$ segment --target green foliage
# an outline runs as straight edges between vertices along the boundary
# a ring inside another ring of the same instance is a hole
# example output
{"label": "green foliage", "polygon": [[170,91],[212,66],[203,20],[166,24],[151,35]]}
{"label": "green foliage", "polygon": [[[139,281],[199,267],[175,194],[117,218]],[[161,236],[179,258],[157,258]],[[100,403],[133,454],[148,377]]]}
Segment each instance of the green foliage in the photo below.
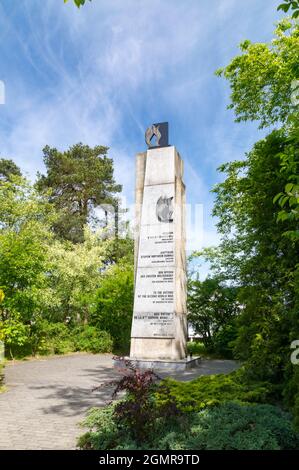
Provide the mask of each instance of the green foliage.
{"label": "green foliage", "polygon": [[[289,405],[296,415],[298,404],[297,376],[294,369],[290,369],[289,347],[291,340],[299,337],[298,313],[299,309],[298,192],[298,142],[298,106],[295,87],[298,79],[299,30],[298,21],[285,19],[278,24],[273,41],[269,44],[254,44],[245,40],[241,45],[242,54],[234,58],[228,66],[217,73],[228,79],[232,89],[230,108],[234,109],[237,121],[248,120],[260,120],[260,127],[270,126],[276,123],[283,123],[283,128],[275,131],[256,144],[245,160],[225,164],[219,169],[226,174],[226,180],[215,187],[216,201],[213,214],[219,217],[218,229],[223,236],[219,250],[207,254],[216,270],[239,287],[238,299],[243,308],[237,321],[238,331],[234,352],[241,359],[246,361],[245,368],[247,377],[269,381],[283,388]],[[286,12],[293,8],[295,18],[298,13],[298,3],[287,0],[278,8]],[[292,389],[292,400],[288,391]]]}
{"label": "green foliage", "polygon": [[[97,322],[88,328],[91,313],[95,311],[97,291],[103,282],[103,286],[110,289],[106,278],[120,283],[118,287],[124,302],[119,298],[113,306],[116,313],[123,322],[124,329],[115,338],[124,338],[128,345],[129,327],[124,321],[126,314],[129,319],[132,309],[126,299],[132,295],[133,271],[128,268],[132,261],[132,241],[120,238],[108,228],[97,230],[82,225],[81,243],[56,238],[53,229],[59,218],[55,205],[60,210],[59,203],[53,197],[53,187],[48,193],[45,188],[53,182],[57,183],[56,196],[69,204],[72,188],[77,190],[73,193],[79,206],[86,203],[89,211],[94,194],[94,204],[98,204],[101,200],[112,201],[112,192],[120,189],[113,181],[113,162],[104,155],[107,149],[103,147],[90,148],[79,144],[66,153],[62,154],[53,149],[46,148],[48,173],[46,177],[40,176],[39,183],[34,187],[25,179],[19,176],[13,162],[1,159],[0,165],[0,339],[4,340],[10,356],[22,357],[26,355],[63,353],[78,350],[85,350],[95,352],[111,352],[111,340],[109,333],[98,327]],[[65,180],[59,179],[56,169],[65,170]],[[119,270],[112,265],[121,259]],[[76,336],[72,333],[76,327]],[[122,283],[120,274],[124,275]]]}
{"label": "green foliage", "polygon": [[223,234],[220,246],[221,258],[218,259],[218,268],[227,279],[239,286],[238,300],[242,307],[242,313],[237,318],[238,337],[235,343],[235,353],[239,359],[248,360],[248,367],[257,378],[281,381],[283,365],[288,359],[289,337],[297,294],[294,285],[294,279],[298,257],[298,250],[283,234],[286,230],[294,230],[297,222],[290,220],[285,222],[284,226],[276,222],[279,209],[273,202],[273,198],[288,181],[288,172],[281,172],[281,160],[280,155],[288,144],[285,130],[273,132],[263,140],[256,144],[245,160],[224,165],[219,169],[226,173],[226,180],[215,187],[216,199],[214,214],[219,217],[218,229]]}
{"label": "green foliage", "polygon": [[143,443],[150,436],[155,435],[159,428],[160,423],[181,416],[181,413],[172,399],[168,394],[167,384],[163,385],[163,392],[167,396],[167,400],[158,402],[155,398],[153,393],[156,389],[156,384],[159,377],[151,370],[142,371],[138,369],[129,361],[119,358],[123,363],[123,376],[119,379],[109,384],[116,386],[112,397],[114,398],[120,393],[126,392],[125,398],[107,407],[103,410],[92,410],[84,424],[92,429],[98,431],[95,436],[92,431],[84,435],[79,441],[80,446],[86,448],[98,448],[111,445],[111,439],[125,445],[127,449]]}
{"label": "green foliage", "polygon": [[292,18],[294,18],[294,19],[299,17],[299,1],[297,0],[284,0],[284,3],[280,4],[277,9],[277,10],[281,10],[288,14],[289,10],[292,10]]}
{"label": "green foliage", "polygon": [[269,450],[298,449],[299,445],[299,435],[293,431],[291,421],[289,416],[278,408],[270,405],[244,405],[229,402],[212,409],[207,409],[198,414],[190,430],[190,436],[188,440],[188,449],[209,450]]}
{"label": "green foliage", "polygon": [[293,242],[299,242],[299,233],[298,226],[295,226],[292,230],[288,230],[285,222],[288,223],[288,221],[298,223],[299,219],[299,121],[298,116],[293,115],[290,120],[290,128],[288,133],[287,144],[280,154],[281,166],[281,173],[286,175],[288,181],[285,185],[284,190],[276,195],[273,200],[274,205],[276,202],[281,209],[278,213],[277,217],[277,221],[281,223],[282,227],[286,227],[286,231],[282,234],[287,237]]}
{"label": "green foliage", "polygon": [[21,172],[19,168],[12,160],[1,158],[0,161],[0,185],[1,183],[6,181],[6,182],[11,180],[11,175],[17,176],[21,177]]}
{"label": "green foliage", "polygon": [[82,325],[74,327],[61,322],[50,322],[45,319],[40,318],[25,327],[22,323],[18,327],[24,328],[27,334],[23,337],[23,342],[17,341],[11,341],[13,345],[12,350],[13,355],[19,357],[26,355],[33,355],[64,354],[72,352],[81,351],[96,353],[106,353],[111,352],[113,343],[109,334],[94,327],[87,325]]}
{"label": "green foliage", "polygon": [[[126,392],[126,398],[116,404],[114,410],[114,419],[118,427],[124,429],[134,441],[141,443],[145,440],[147,435],[155,432],[157,418],[164,416],[170,416],[174,411],[177,412],[177,408],[173,409],[173,401],[168,394],[168,401],[158,403],[154,398],[153,393],[156,387],[158,376],[150,369],[144,371],[140,370],[128,361],[124,361],[123,365],[126,369],[124,375],[118,380],[113,383],[116,385],[113,395],[115,398],[119,393]],[[164,386],[165,393],[167,393],[167,385]]]}
{"label": "green foliage", "polygon": [[24,345],[28,341],[29,333],[29,327],[23,324],[18,313],[11,311],[8,318],[0,322],[0,340],[4,342],[8,347],[11,356],[13,357],[13,347],[16,346],[20,347]]}
{"label": "green foliage", "polygon": [[[274,393],[273,387],[266,382],[248,382],[244,380],[244,372],[240,370],[226,375],[226,374],[203,376],[188,382],[181,382],[170,379],[165,379],[169,392],[170,397],[174,398],[177,405],[184,412],[198,411],[209,406],[216,405],[232,400],[243,402],[256,402],[261,403],[271,399],[271,397]],[[161,389],[156,392],[157,400],[163,402],[168,399],[168,394],[164,395],[163,384]]]}
{"label": "green foliage", "polygon": [[110,267],[102,278],[101,285],[97,292],[96,303],[96,307],[94,312],[91,316],[91,324],[95,325],[99,328],[108,332],[113,339],[115,348],[124,352],[128,352],[129,347],[130,335],[133,307],[133,290],[134,282],[133,263],[131,259],[124,259],[116,265]]}
{"label": "green foliage", "polygon": [[89,428],[91,430],[79,437],[78,443],[78,447],[82,449],[92,449],[96,450],[105,449],[110,449],[116,443],[116,439],[120,435],[116,424],[114,420],[114,410],[117,402],[111,404],[102,408],[94,408],[90,409],[87,416],[82,423],[82,426]]}
{"label": "green foliage", "polygon": [[200,281],[197,279],[189,279],[188,286],[188,320],[192,325],[197,333],[201,335],[205,347],[210,351],[214,351],[215,347],[214,342],[217,332],[227,324],[232,322],[232,319],[239,313],[239,305],[237,301],[237,289],[233,287],[229,287],[222,283],[221,278],[213,277],[215,278],[208,277],[205,281]]}
{"label": "green foliage", "polygon": [[207,352],[205,346],[202,342],[196,341],[191,341],[187,343],[187,350],[190,355],[190,353],[194,356],[202,356],[207,354]]}
{"label": "green foliage", "polygon": [[84,241],[84,228],[90,219],[98,221],[93,212],[94,208],[104,204],[116,205],[115,193],[121,191],[121,186],[116,184],[113,177],[113,160],[107,157],[108,148],[101,146],[91,147],[78,143],[65,152],[60,152],[56,149],[47,146],[43,149],[45,166],[47,171],[46,175],[39,175],[37,186],[40,191],[50,191],[49,201],[53,204],[59,213],[59,217],[54,226],[56,234],[62,238],[76,243]]}
{"label": "green foliage", "polygon": [[62,321],[67,320],[75,324],[81,321],[87,322],[94,307],[95,296],[97,288],[101,285],[101,272],[104,268],[107,252],[111,243],[110,241],[105,239],[105,232],[92,232],[86,227],[84,230],[84,239],[82,243],[78,244],[56,240],[49,246],[48,289],[48,295],[52,300],[47,307],[47,316],[55,321]]}
{"label": "green foliage", "polygon": [[233,359],[233,350],[238,334],[238,330],[237,323],[236,321],[229,324],[222,326],[213,337],[214,349],[215,353],[221,357],[229,359]]}
{"label": "green foliage", "polygon": [[291,21],[284,19],[278,25],[275,32],[275,38],[269,44],[259,43],[252,43],[248,40],[243,42],[240,46],[242,54],[234,58],[229,65],[221,69],[216,73],[223,76],[229,81],[231,88],[231,101],[229,108],[235,109],[236,121],[259,120],[261,128],[280,122],[286,122],[291,112],[295,111],[291,98],[293,81],[298,79],[299,47],[299,26],[296,20]]}
{"label": "green foliage", "polygon": [[35,191],[25,179],[11,175],[10,181],[0,182],[0,285],[5,296],[0,306],[0,335],[4,336],[4,340],[11,348],[14,344],[20,346],[25,343],[28,332],[28,324],[42,309],[45,295],[44,291],[47,281],[47,262],[48,246],[52,237],[50,227],[55,215],[47,201]]}
{"label": "green foliage", "polygon": [[283,395],[285,404],[292,410],[294,417],[294,422],[298,431],[299,429],[299,369],[298,365],[293,367],[290,363],[286,371],[286,378],[284,386]]}
{"label": "green foliage", "polygon": [[40,330],[44,337],[39,349],[40,354],[63,354],[71,352],[75,350],[74,341],[71,335],[68,327],[63,323],[50,323],[43,321],[43,330]]}
{"label": "green foliage", "polygon": [[228,402],[215,407],[205,409],[197,413],[192,413],[182,417],[163,419],[157,419],[155,432],[148,433],[143,442],[137,443],[130,435],[130,430],[119,428],[116,423],[114,410],[116,405],[112,404],[102,409],[92,409],[83,424],[90,430],[79,438],[78,445],[81,449],[106,450],[136,449],[173,450],[271,450],[298,449],[299,443],[299,435],[293,431],[290,416],[282,411],[276,406],[255,404],[249,405]]}
{"label": "green foliage", "polygon": [[81,327],[76,327],[72,332],[72,336],[74,343],[76,351],[86,351],[94,353],[107,353],[112,351],[113,342],[109,334],[105,331],[99,331],[96,327],[85,325]]}

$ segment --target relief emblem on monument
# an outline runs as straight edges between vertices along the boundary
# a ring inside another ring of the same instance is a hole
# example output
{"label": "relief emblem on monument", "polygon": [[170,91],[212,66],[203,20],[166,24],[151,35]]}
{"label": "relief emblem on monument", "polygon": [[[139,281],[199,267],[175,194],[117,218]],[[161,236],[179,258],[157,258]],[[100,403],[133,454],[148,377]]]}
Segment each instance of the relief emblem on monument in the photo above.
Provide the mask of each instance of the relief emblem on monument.
{"label": "relief emblem on monument", "polygon": [[173,214],[174,210],[173,205],[173,197],[169,197],[169,198],[161,196],[157,201],[156,206],[156,214],[159,221],[160,222],[169,223],[173,222]]}

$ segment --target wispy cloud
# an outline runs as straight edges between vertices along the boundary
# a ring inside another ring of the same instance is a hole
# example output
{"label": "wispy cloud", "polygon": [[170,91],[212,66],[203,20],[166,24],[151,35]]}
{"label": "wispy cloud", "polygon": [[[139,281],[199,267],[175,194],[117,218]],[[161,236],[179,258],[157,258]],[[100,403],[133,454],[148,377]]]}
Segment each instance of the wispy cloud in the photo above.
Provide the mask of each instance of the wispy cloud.
{"label": "wispy cloud", "polygon": [[0,155],[11,156],[33,179],[37,170],[43,169],[41,149],[47,144],[64,149],[79,141],[92,145],[100,144],[110,146],[110,155],[115,159],[116,177],[124,186],[124,194],[130,203],[134,198],[134,154],[144,148],[143,130],[150,123],[165,120],[170,122],[171,143],[175,144],[186,161],[185,172],[189,202],[204,204],[204,227],[203,244],[214,244],[219,240],[210,214],[213,201],[210,189],[219,178],[215,169],[221,162],[241,157],[259,135],[255,125],[235,125],[231,112],[225,111],[228,100],[228,86],[213,75],[215,69],[227,63],[237,52],[237,44],[246,37],[258,41],[271,38],[272,24],[277,16],[273,3],[256,0],[184,0],[134,0],[94,1],[78,11],[71,3],[49,0],[38,1],[0,0],[0,79],[6,83],[6,105],[0,107]]}

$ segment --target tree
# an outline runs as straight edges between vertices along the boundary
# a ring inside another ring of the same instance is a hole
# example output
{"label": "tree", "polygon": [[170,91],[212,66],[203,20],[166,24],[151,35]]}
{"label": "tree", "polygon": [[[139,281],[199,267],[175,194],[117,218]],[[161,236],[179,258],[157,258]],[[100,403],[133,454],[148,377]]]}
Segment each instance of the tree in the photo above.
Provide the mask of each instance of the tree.
{"label": "tree", "polygon": [[236,317],[240,310],[237,300],[237,288],[226,286],[218,277],[213,278],[209,277],[203,281],[196,279],[189,279],[188,286],[188,320],[192,325],[197,333],[201,336],[205,347],[209,350],[214,350],[214,339],[221,328],[232,323],[232,320]]}
{"label": "tree", "polygon": [[11,175],[20,176],[21,176],[21,171],[19,168],[12,160],[8,159],[1,158],[0,161],[0,183],[6,181],[6,182],[10,180]]}
{"label": "tree", "polygon": [[88,323],[91,311],[94,307],[96,293],[101,283],[102,273],[111,241],[106,240],[103,233],[92,233],[89,228],[85,226],[84,233],[84,239],[82,243],[78,244],[73,244],[69,242],[56,240],[52,243],[49,250],[48,284],[53,300],[52,304],[48,306],[48,318],[52,321],[65,321],[67,320],[73,324],[82,323]]}
{"label": "tree", "polygon": [[[275,39],[269,44],[256,44],[246,41],[241,44],[242,54],[234,58],[229,65],[217,72],[229,80],[232,89],[230,108],[234,109],[237,121],[260,120],[260,128],[282,123],[283,128],[271,132],[266,138],[255,144],[244,160],[220,166],[220,171],[226,173],[226,179],[214,189],[217,196],[213,214],[219,217],[218,228],[223,237],[218,252],[219,270],[240,286],[238,298],[244,309],[238,320],[239,329],[236,344],[236,351],[239,357],[246,360],[246,372],[252,377],[269,380],[282,388],[288,405],[292,407],[299,424],[299,397],[298,374],[290,360],[290,342],[299,337],[299,294],[298,193],[299,136],[298,131],[298,84],[299,28],[298,21],[285,19],[278,24]],[[281,9],[287,11],[289,3],[296,14],[298,3],[286,1]],[[215,265],[218,255],[214,252],[212,261]]]}
{"label": "tree", "polygon": [[240,358],[246,359],[254,372],[277,380],[281,379],[285,362],[288,358],[288,340],[292,326],[292,316],[296,303],[296,292],[294,288],[294,278],[299,257],[299,248],[282,235],[285,229],[292,230],[296,224],[289,219],[284,227],[275,222],[280,208],[273,204],[273,198],[280,188],[288,182],[288,175],[280,171],[280,154],[288,144],[286,130],[274,131],[263,140],[257,143],[244,161],[232,162],[221,166],[220,170],[227,174],[226,179],[215,187],[216,199],[213,214],[219,218],[218,228],[222,235],[220,269],[226,270],[233,282],[240,286],[238,298],[244,309],[239,318],[239,336],[237,341],[236,350]]}
{"label": "tree", "polygon": [[110,267],[105,273],[102,279],[100,287],[97,292],[96,303],[96,307],[91,318],[91,323],[101,329],[109,332],[114,341],[114,347],[123,351],[121,352],[128,352],[129,347],[131,326],[133,310],[133,299],[134,277],[133,260],[130,256],[129,258],[124,258],[117,264]]}
{"label": "tree", "polygon": [[298,79],[299,47],[299,26],[296,20],[291,21],[284,19],[278,25],[275,31],[275,37],[271,43],[252,43],[248,40],[244,41],[240,46],[242,54],[234,58],[229,65],[218,70],[217,74],[224,77],[229,81],[231,89],[231,102],[228,108],[232,108],[235,112],[237,122],[241,121],[254,120],[260,121],[260,127],[266,127],[280,122],[285,123],[291,113],[296,111],[296,104],[292,101],[293,85],[294,81]]}
{"label": "tree", "polygon": [[121,191],[121,186],[116,184],[113,177],[113,160],[107,157],[107,147],[97,146],[93,148],[80,143],[71,147],[68,151],[62,152],[48,146],[43,149],[44,161],[47,171],[46,175],[38,175],[37,187],[41,191],[50,191],[49,200],[60,214],[60,218],[55,225],[55,231],[59,237],[76,243],[84,240],[84,226],[90,221],[97,222],[98,218],[94,212],[100,204],[109,204],[113,206],[116,201],[115,194]]}
{"label": "tree", "polygon": [[288,179],[283,191],[278,193],[274,198],[273,202],[278,204],[281,209],[278,213],[277,217],[277,221],[281,223],[283,228],[285,225],[285,221],[294,221],[293,228],[292,230],[285,230],[283,235],[288,237],[293,242],[299,242],[299,230],[298,226],[299,216],[299,123],[298,116],[294,115],[291,121],[293,125],[291,127],[288,136],[288,143],[285,147],[284,151],[280,153],[281,165],[281,172],[286,175]]}
{"label": "tree", "polygon": [[277,9],[278,10],[282,10],[286,13],[290,10],[292,10],[293,11],[292,16],[294,19],[299,17],[299,0],[284,0],[284,3],[280,4]]}
{"label": "tree", "polygon": [[0,335],[10,347],[14,345],[23,345],[28,336],[30,322],[44,310],[46,301],[48,246],[52,237],[50,227],[55,217],[52,206],[23,178],[10,175],[11,181],[4,181],[0,185],[0,286],[5,295],[0,307]]}

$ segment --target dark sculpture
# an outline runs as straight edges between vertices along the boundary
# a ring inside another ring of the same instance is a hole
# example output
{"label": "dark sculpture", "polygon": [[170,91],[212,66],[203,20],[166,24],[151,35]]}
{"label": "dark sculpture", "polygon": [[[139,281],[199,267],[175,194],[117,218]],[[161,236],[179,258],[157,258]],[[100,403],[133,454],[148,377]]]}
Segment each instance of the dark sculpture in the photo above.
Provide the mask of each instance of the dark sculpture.
{"label": "dark sculpture", "polygon": [[[164,147],[168,146],[168,125],[167,121],[162,123],[157,123],[153,124],[146,130],[145,135],[145,139],[146,143],[150,149],[153,148]],[[153,144],[152,141],[153,137],[156,137],[156,139]]]}

